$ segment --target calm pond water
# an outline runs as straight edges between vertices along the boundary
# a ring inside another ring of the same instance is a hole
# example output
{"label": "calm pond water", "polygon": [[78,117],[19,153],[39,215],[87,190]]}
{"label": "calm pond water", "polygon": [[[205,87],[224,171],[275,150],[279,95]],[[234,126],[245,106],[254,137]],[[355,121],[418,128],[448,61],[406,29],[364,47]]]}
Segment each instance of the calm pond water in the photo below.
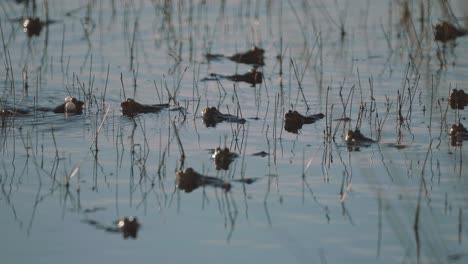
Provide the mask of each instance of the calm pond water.
{"label": "calm pond water", "polygon": [[[450,128],[459,122],[467,126],[467,109],[451,109],[448,99],[451,89],[468,89],[468,38],[461,37],[446,44],[434,41],[433,26],[446,20],[460,28],[468,27],[465,1],[412,1],[325,1],[248,1],[146,1],[1,1],[1,109],[25,112],[11,116],[2,114],[0,188],[1,263],[126,263],[130,262],[267,263],[468,263],[468,166],[464,159],[468,154],[466,141],[451,142]],[[255,67],[264,77],[255,86],[238,80],[254,66],[230,60],[230,56],[250,50],[254,45],[265,50],[263,64]],[[130,97],[143,104],[171,104],[160,112],[123,116],[120,103]],[[283,115],[291,109],[305,115],[323,113],[325,117],[288,133]],[[222,122],[213,127],[206,126],[201,112],[205,107],[216,107],[223,113],[244,117],[245,123]],[[61,104],[66,96],[74,96],[86,104],[81,115],[66,115],[46,110]],[[226,169],[217,170],[212,153],[218,146],[239,154]],[[346,144],[346,131],[357,129],[377,142]],[[182,178],[190,173],[189,167],[198,173],[194,181]]]}

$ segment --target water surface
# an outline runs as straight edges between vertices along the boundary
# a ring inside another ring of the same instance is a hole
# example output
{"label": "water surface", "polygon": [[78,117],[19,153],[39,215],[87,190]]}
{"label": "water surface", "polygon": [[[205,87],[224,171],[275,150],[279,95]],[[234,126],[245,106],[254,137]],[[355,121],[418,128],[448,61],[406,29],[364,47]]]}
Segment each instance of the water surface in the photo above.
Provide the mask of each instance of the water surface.
{"label": "water surface", "polygon": [[[464,27],[463,1],[452,1],[449,12],[437,1],[422,1],[423,14],[419,3],[387,1],[37,1],[36,5],[4,1],[0,4],[2,37],[1,107],[31,110],[29,114],[6,118],[1,128],[0,213],[2,263],[161,262],[294,263],[464,263],[467,258],[467,186],[466,141],[459,146],[451,146],[450,127],[459,122],[466,125],[466,110],[454,110],[447,104],[451,88],[467,89],[467,38],[459,38],[454,45],[434,42],[432,26],[445,19]],[[258,86],[228,80],[202,81],[211,74],[230,75],[246,73],[253,67],[223,58],[208,62],[207,53],[230,55],[248,50],[254,45],[265,49],[264,82]],[[233,185],[229,192],[210,186],[201,187],[188,193],[177,189],[176,171],[190,167],[201,174],[218,178]],[[326,118],[304,126],[295,135],[284,130],[284,113],[291,109],[306,114],[324,113]],[[144,104],[171,103],[171,109],[130,117],[122,116],[119,103],[130,97]],[[82,115],[69,116],[33,110],[39,107],[55,107],[69,94],[85,102],[86,109]],[[215,127],[206,127],[201,116],[201,110],[212,105],[224,113],[239,114],[248,121],[244,124],[222,122]],[[239,155],[226,171],[217,171],[210,150],[226,146]],[[122,216],[136,216],[141,225],[135,240],[114,231],[116,222]],[[379,141],[375,144],[348,147],[344,139],[346,130],[358,127],[364,135]],[[38,36],[28,36],[19,20],[35,16],[46,22]],[[181,160],[181,151],[174,128],[180,138],[186,159]],[[237,179],[254,178],[253,184],[243,184]],[[350,122],[335,121],[341,117],[350,117]],[[252,155],[261,151],[270,154],[264,157]],[[399,102],[403,121],[399,121]]]}

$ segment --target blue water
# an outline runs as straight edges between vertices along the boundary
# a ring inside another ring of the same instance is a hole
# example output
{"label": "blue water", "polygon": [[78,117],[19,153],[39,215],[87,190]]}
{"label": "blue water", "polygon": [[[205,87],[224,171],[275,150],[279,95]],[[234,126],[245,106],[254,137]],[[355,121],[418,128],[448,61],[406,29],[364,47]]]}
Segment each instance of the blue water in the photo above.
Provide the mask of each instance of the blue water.
{"label": "blue water", "polygon": [[[467,256],[467,186],[466,141],[460,146],[451,146],[449,128],[459,121],[466,126],[466,110],[450,110],[447,99],[451,89],[467,89],[467,38],[457,38],[455,47],[447,47],[444,54],[442,44],[433,41],[431,25],[450,18],[437,1],[424,1],[425,19],[421,23],[419,3],[408,4],[413,25],[406,28],[402,17],[404,4],[391,1],[211,1],[142,1],[135,2],[113,1],[37,1],[37,9],[11,1],[0,2],[2,37],[1,107],[29,109],[29,114],[6,119],[1,128],[0,219],[2,263],[164,262],[289,263],[465,263]],[[230,55],[250,49],[254,44],[265,49],[264,83],[254,87],[246,83],[234,83],[228,80],[201,81],[212,73],[224,75],[243,74],[252,67],[225,59],[208,62],[204,55],[208,53]],[[204,175],[217,177],[233,185],[229,192],[210,186],[201,187],[189,193],[177,189],[176,171],[190,167]],[[126,96],[147,104],[170,102],[172,111],[179,106],[186,110],[144,114],[131,118],[121,115],[120,104]],[[290,108],[304,114],[324,113],[328,117],[303,127],[296,135],[283,130],[283,116]],[[239,108],[247,124],[223,123],[209,129],[202,123],[201,110],[215,105],[222,112],[236,114]],[[378,143],[349,150],[344,141],[345,130],[357,127],[360,103],[365,105],[359,130],[367,136],[377,140],[379,121],[382,129]],[[54,108],[69,94],[86,102],[84,114],[74,116],[32,111],[36,106]],[[227,171],[216,171],[210,150],[226,146],[239,155]],[[117,220],[124,216],[135,216],[141,225],[135,240],[113,231]],[[43,21],[50,20],[38,36],[27,37],[19,20],[34,14]],[[460,26],[464,26],[463,1],[451,1],[451,8]],[[345,115],[353,120],[346,127],[333,120],[341,117],[349,94]],[[398,124],[398,92],[402,94],[404,123]],[[186,158],[182,161],[174,125],[178,131]],[[417,236],[413,228],[418,202],[420,206]],[[334,139],[327,139],[324,134],[330,121]],[[235,181],[244,177],[257,180],[251,185]],[[345,35],[341,38],[340,19],[344,22]],[[251,155],[261,151],[271,154],[264,157]],[[437,53],[443,54],[446,61],[441,65]]]}

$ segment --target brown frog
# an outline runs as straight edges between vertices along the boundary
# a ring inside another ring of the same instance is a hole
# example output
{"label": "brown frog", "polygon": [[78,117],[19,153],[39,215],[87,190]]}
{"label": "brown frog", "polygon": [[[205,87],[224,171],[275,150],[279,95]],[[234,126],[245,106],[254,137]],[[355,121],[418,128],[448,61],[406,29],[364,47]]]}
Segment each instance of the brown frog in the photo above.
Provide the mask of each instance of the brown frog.
{"label": "brown frog", "polygon": [[121,103],[122,114],[124,115],[131,116],[142,113],[157,113],[161,111],[162,109],[170,107],[169,106],[169,104],[154,104],[152,105],[142,104],[138,102],[131,98],[128,98],[127,100]]}
{"label": "brown frog", "polygon": [[209,60],[214,60],[222,58],[226,58],[232,61],[239,63],[248,64],[256,66],[265,66],[264,57],[265,50],[256,46],[253,47],[253,48],[245,52],[239,53],[237,53],[231,56],[227,56],[220,54],[206,54],[206,58]]}
{"label": "brown frog", "polygon": [[124,239],[130,237],[136,240],[138,231],[142,225],[138,221],[136,217],[122,217],[113,223],[113,225],[105,224],[95,220],[89,219],[82,220],[81,222],[88,224],[95,227],[96,229],[103,230],[110,233],[121,233]]}
{"label": "brown frog", "polygon": [[463,142],[463,140],[468,140],[468,130],[460,123],[456,124],[453,124],[450,130],[451,145],[454,146],[462,146]]}
{"label": "brown frog", "polygon": [[460,109],[460,110],[464,109],[464,107],[468,105],[468,94],[465,93],[464,90],[460,89],[462,90],[453,89],[449,97],[449,103],[452,109]]}
{"label": "brown frog", "polygon": [[456,40],[456,38],[463,36],[467,34],[467,30],[466,29],[458,28],[449,22],[443,21],[442,22],[433,27],[434,35],[434,39],[443,43]]}
{"label": "brown frog", "polygon": [[252,65],[263,66],[265,65],[264,60],[264,56],[265,50],[256,46],[255,45],[252,49],[246,52],[242,53],[238,53],[233,55],[229,57],[229,59],[238,63],[250,64]]}
{"label": "brown frog", "polygon": [[224,189],[226,192],[230,190],[231,184],[222,180],[218,178],[207,176],[202,175],[191,168],[188,168],[184,171],[180,171],[176,173],[176,177],[177,183],[176,187],[181,190],[183,190],[188,193],[191,192],[201,186],[207,185]]}
{"label": "brown frog", "polygon": [[285,115],[284,118],[285,123],[284,125],[284,129],[289,132],[291,133],[295,133],[297,134],[304,124],[311,124],[321,119],[323,119],[324,115],[323,113],[316,114],[307,116],[305,116],[301,114],[296,111],[289,110]]}
{"label": "brown frog", "polygon": [[225,79],[236,82],[243,82],[248,83],[254,86],[257,84],[261,84],[263,81],[263,73],[255,69],[251,69],[249,72],[242,74],[228,75],[224,75],[212,73],[206,78],[202,79],[202,81],[207,81],[214,80]]}
{"label": "brown frog", "polygon": [[70,96],[66,96],[64,100],[64,103],[54,108],[53,111],[55,113],[59,113],[72,114],[70,115],[77,114],[82,114],[83,109],[84,105],[84,102],[80,101],[74,97]]}
{"label": "brown frog", "polygon": [[366,137],[361,133],[359,129],[355,129],[354,131],[350,130],[348,130],[345,136],[345,142],[349,145],[368,145],[368,144],[376,142],[376,141],[370,138]]}
{"label": "brown frog", "polygon": [[[36,111],[47,112],[62,113],[68,115],[82,114],[84,106],[84,102],[81,101],[76,98],[71,96],[67,96],[64,100],[64,103],[61,104],[52,109],[47,107],[39,107],[34,110]],[[3,108],[0,112],[0,116],[5,117],[21,115],[25,115],[29,114],[32,110],[28,109],[23,109],[17,108],[13,109]]]}
{"label": "brown frog", "polygon": [[42,29],[43,24],[40,20],[39,17],[26,17],[28,18],[24,18],[22,22],[24,31],[30,37],[35,36],[39,36]]}
{"label": "brown frog", "polygon": [[202,111],[203,121],[207,128],[208,127],[214,127],[219,123],[224,121],[228,122],[244,124],[246,121],[244,118],[240,118],[236,116],[229,114],[224,114],[219,111],[216,107],[212,107],[210,108],[206,108]]}
{"label": "brown frog", "polygon": [[120,218],[117,224],[117,228],[122,231],[122,236],[125,238],[131,237],[135,239],[137,237],[137,233],[140,227],[140,223],[138,221],[136,217],[123,217],[121,218]]}
{"label": "brown frog", "polygon": [[222,149],[218,147],[214,151],[212,158],[214,158],[215,163],[216,167],[216,170],[227,170],[229,169],[229,165],[234,161],[234,159],[238,157],[238,154],[234,153],[235,152],[230,152],[229,148],[225,147],[226,148]]}

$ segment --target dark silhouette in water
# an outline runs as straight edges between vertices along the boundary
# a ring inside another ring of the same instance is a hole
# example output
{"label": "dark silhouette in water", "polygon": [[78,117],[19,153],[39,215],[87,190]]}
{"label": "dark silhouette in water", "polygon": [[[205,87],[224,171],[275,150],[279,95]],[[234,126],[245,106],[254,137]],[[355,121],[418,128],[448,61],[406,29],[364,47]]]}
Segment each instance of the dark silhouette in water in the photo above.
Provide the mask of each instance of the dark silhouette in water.
{"label": "dark silhouette in water", "polygon": [[359,129],[355,129],[354,131],[350,130],[347,131],[346,135],[345,140],[347,144],[356,144],[369,143],[373,143],[376,141],[372,139],[364,136],[360,131]]}
{"label": "dark silhouette in water", "polygon": [[43,24],[40,20],[39,17],[26,17],[22,22],[24,30],[24,32],[26,32],[29,37],[35,36],[39,36],[43,26]]}
{"label": "dark silhouette in water", "polygon": [[232,152],[226,147],[222,149],[218,147],[214,151],[213,155],[211,156],[215,159],[216,170],[227,170],[229,169],[229,165],[234,161],[234,159],[238,157],[238,154]]}
{"label": "dark silhouette in water", "polygon": [[12,117],[18,115],[25,115],[29,113],[29,111],[22,109],[9,109],[3,108],[5,109],[1,109],[0,114],[1,117],[3,118],[8,117]]}
{"label": "dark silhouette in water", "polygon": [[376,141],[370,138],[366,137],[361,133],[359,129],[355,129],[354,131],[350,130],[348,130],[345,136],[345,141],[347,145],[349,150],[359,151],[359,146],[367,147],[376,142]]}
{"label": "dark silhouette in water", "polygon": [[33,17],[29,17],[14,19],[10,21],[15,22],[19,22],[21,23],[23,27],[23,31],[29,36],[27,37],[39,36],[43,29],[45,27],[56,22],[55,20],[42,20],[38,17],[32,16]]}
{"label": "dark silhouette in water", "polygon": [[256,46],[255,45],[252,49],[242,53],[238,53],[231,56],[227,56],[220,54],[206,54],[207,61],[208,60],[216,60],[222,58],[226,58],[232,61],[239,63],[247,64],[255,66],[265,66],[264,57],[265,50]]}
{"label": "dark silhouette in water", "polygon": [[456,40],[456,38],[463,36],[467,34],[467,30],[462,28],[458,28],[449,22],[443,21],[442,22],[433,27],[434,35],[434,39],[443,43],[447,43],[447,42]]}
{"label": "dark silhouette in water", "polygon": [[460,89],[462,90],[453,89],[449,97],[449,103],[451,108],[454,109],[460,109],[460,110],[464,109],[465,106],[468,106],[468,94],[465,93],[464,90]]}
{"label": "dark silhouette in water", "polygon": [[127,99],[127,100],[121,103],[122,114],[124,115],[131,116],[142,113],[157,113],[161,111],[162,109],[170,107],[169,106],[169,104],[160,104],[148,105],[139,103],[134,100],[130,98]]}
{"label": "dark silhouette in water", "polygon": [[284,125],[284,129],[288,132],[297,134],[304,124],[311,124],[323,118],[324,114],[321,113],[307,116],[305,116],[301,114],[296,111],[289,110],[285,115],[284,118],[285,123]]}
{"label": "dark silhouette in water", "polygon": [[114,222],[114,225],[106,225],[94,220],[87,219],[81,221],[93,226],[98,229],[103,230],[110,233],[121,233],[124,239],[130,237],[136,240],[138,231],[142,225],[138,221],[136,217],[121,217],[118,221]]}
{"label": "dark silhouette in water", "polygon": [[[56,108],[40,107],[36,108],[35,111],[48,112],[60,113],[68,115],[82,114],[84,104],[85,103],[71,96],[67,96],[63,101],[65,102],[55,107]],[[34,110],[30,109],[25,109],[17,108],[11,109],[7,108],[3,108],[0,112],[0,117],[6,117],[31,114],[30,113]]]}
{"label": "dark silhouette in water", "polygon": [[264,151],[259,151],[261,152],[257,152],[252,154],[253,156],[257,156],[264,157],[270,155],[270,154]]}
{"label": "dark silhouette in water", "polygon": [[180,171],[176,173],[177,187],[178,189],[183,190],[188,193],[191,192],[201,186],[209,185],[215,187],[224,189],[225,191],[229,191],[231,187],[231,184],[222,180],[218,178],[207,176],[202,175],[195,171],[191,168],[188,168],[184,171]]}
{"label": "dark silhouette in water", "polygon": [[210,108],[206,108],[202,111],[203,121],[207,128],[208,127],[214,127],[219,123],[224,121],[228,122],[244,124],[246,121],[244,118],[240,118],[236,116],[229,114],[224,114],[219,111],[216,107],[212,107]]}
{"label": "dark silhouette in water", "polygon": [[84,102],[80,101],[74,97],[68,96],[64,99],[64,103],[54,108],[53,111],[55,113],[77,114],[82,114],[83,106],[84,106]]}
{"label": "dark silhouette in water", "polygon": [[202,81],[225,79],[230,80],[236,82],[245,82],[251,84],[253,87],[257,84],[261,84],[263,81],[263,73],[255,69],[251,69],[250,71],[244,74],[226,75],[224,75],[212,73],[207,77],[201,80]]}
{"label": "dark silhouette in water", "polygon": [[451,145],[454,146],[462,146],[463,144],[463,140],[468,140],[468,130],[460,123],[456,124],[453,124],[451,128],[450,133]]}
{"label": "dark silhouette in water", "polygon": [[138,222],[136,217],[123,217],[118,221],[117,228],[119,228],[122,233],[122,235],[125,239],[129,237],[136,239],[138,230],[139,230],[140,226],[139,222]]}

